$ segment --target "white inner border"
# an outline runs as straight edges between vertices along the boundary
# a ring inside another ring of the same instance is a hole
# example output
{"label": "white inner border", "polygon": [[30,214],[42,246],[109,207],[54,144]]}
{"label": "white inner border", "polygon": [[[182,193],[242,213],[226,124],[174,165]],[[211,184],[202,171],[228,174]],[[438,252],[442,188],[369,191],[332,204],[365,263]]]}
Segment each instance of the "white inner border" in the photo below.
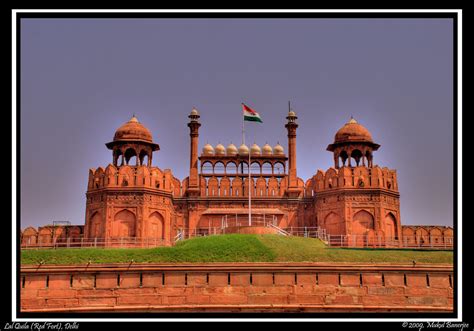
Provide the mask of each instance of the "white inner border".
{"label": "white inner border", "polygon": [[[19,322],[31,321],[72,322],[95,322],[126,321],[149,322],[174,321],[319,321],[323,322],[350,321],[354,322],[365,321],[411,322],[444,321],[462,321],[462,223],[462,109],[462,10],[439,10],[433,9],[425,10],[421,9],[411,10],[333,10],[329,9],[321,10],[303,10],[299,9],[287,10],[270,9],[266,10],[251,10],[247,9],[231,10],[216,9],[212,10],[189,10],[185,9],[179,10],[175,9],[159,10],[108,10],[25,10],[12,10],[12,287],[12,322]],[[458,107],[457,138],[458,144],[457,148],[458,176],[458,201],[457,205],[458,217],[457,231],[458,249],[457,292],[458,314],[457,318],[434,319],[406,318],[124,318],[82,318],[78,319],[66,318],[53,318],[49,319],[41,318],[36,319],[28,318],[17,318],[16,302],[17,278],[16,267],[17,253],[16,249],[17,239],[16,205],[17,189],[16,185],[17,167],[16,160],[17,154],[16,127],[17,123],[16,112],[17,79],[16,75],[17,55],[16,51],[17,33],[16,29],[17,19],[17,13],[142,13],[255,13],[351,13],[351,12],[360,14],[367,13],[457,13],[457,36],[458,92],[457,97]]]}

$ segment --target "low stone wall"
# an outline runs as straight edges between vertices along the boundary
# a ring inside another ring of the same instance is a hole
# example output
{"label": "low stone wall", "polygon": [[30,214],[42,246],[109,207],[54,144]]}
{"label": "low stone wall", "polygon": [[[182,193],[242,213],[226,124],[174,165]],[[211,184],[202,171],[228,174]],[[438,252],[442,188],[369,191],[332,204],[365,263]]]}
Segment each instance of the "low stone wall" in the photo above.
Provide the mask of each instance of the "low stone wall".
{"label": "low stone wall", "polygon": [[396,311],[451,312],[453,308],[453,265],[399,265],[387,264],[367,265],[315,263],[237,263],[227,264],[218,263],[212,264],[118,264],[59,266],[21,266],[20,290],[21,312],[34,312],[55,311],[59,312],[110,311],[211,311],[215,312],[250,311],[305,311],[309,312],[328,311]]}

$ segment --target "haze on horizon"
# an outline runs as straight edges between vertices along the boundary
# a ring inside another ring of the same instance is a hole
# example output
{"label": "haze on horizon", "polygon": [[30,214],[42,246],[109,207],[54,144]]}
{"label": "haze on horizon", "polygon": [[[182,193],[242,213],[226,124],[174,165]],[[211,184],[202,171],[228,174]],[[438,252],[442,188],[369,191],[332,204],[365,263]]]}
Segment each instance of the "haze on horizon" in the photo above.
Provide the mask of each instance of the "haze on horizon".
{"label": "haze on horizon", "polygon": [[181,181],[189,172],[189,142],[188,115],[194,105],[201,114],[199,145],[241,143],[241,101],[260,112],[264,124],[248,123],[246,142],[275,145],[278,141],[288,150],[285,125],[289,99],[298,116],[297,147],[298,176],[305,181],[321,169],[326,170],[333,165],[332,154],[325,150],[336,132],[352,116],[372,133],[373,139],[382,146],[374,155],[374,164],[398,170],[402,224],[453,225],[453,22],[449,19],[22,19],[21,26],[21,147],[21,228],[67,220],[74,224],[84,224],[88,169],[110,164],[113,156],[104,144],[112,140],[115,130],[134,114],[152,133],[161,150],[154,154],[153,165],[163,169],[170,168]]}

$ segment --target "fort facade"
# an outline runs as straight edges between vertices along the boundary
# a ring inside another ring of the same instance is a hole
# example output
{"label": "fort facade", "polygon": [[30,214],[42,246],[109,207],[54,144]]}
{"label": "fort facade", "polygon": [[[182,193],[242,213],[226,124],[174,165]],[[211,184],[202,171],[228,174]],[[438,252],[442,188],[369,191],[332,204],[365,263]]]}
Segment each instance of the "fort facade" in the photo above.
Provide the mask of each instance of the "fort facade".
{"label": "fort facade", "polygon": [[[189,115],[188,125],[190,136],[189,175],[182,180],[175,177],[171,170],[158,168],[152,164],[153,155],[161,149],[153,140],[151,132],[134,116],[116,131],[113,140],[105,145],[112,153],[112,162],[107,166],[89,170],[86,200],[85,226],[26,228],[21,233],[21,245],[48,244],[61,239],[76,242],[82,240],[115,243],[126,238],[153,245],[171,245],[177,236],[186,237],[219,233],[223,231],[266,233],[292,229],[317,228],[332,236],[363,238],[360,246],[376,242],[391,246],[400,246],[409,242],[415,245],[430,245],[434,242],[452,244],[453,230],[449,227],[425,226],[402,226],[400,215],[400,198],[396,170],[376,165],[373,155],[381,146],[374,142],[371,133],[362,125],[352,118],[336,132],[334,140],[326,149],[333,154],[334,166],[325,171],[319,170],[311,178],[304,180],[297,175],[297,114],[293,111],[288,112],[285,125],[288,139],[287,150],[280,144],[259,146],[255,144],[248,146],[244,144],[238,147],[233,144],[227,146],[206,144],[199,153],[200,114],[194,108]],[[251,196],[251,219],[249,223],[249,192]]]}

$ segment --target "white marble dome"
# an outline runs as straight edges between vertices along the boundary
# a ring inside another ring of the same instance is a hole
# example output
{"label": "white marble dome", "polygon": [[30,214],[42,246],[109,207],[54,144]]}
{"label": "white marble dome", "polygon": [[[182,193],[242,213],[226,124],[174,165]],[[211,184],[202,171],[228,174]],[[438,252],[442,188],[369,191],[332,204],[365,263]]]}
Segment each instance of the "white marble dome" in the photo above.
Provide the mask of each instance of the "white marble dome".
{"label": "white marble dome", "polygon": [[227,146],[226,152],[228,156],[236,156],[238,154],[238,150],[236,146],[232,143]]}
{"label": "white marble dome", "polygon": [[218,144],[218,146],[217,144],[214,150],[215,150],[215,155],[220,156],[224,156],[226,154],[226,150],[225,148],[222,144]]}
{"label": "white marble dome", "polygon": [[278,143],[273,149],[273,154],[276,155],[284,155],[284,148]]}
{"label": "white marble dome", "polygon": [[247,145],[243,144],[239,147],[238,152],[238,154],[242,156],[243,155],[248,155],[249,153],[249,149]]}
{"label": "white marble dome", "polygon": [[272,147],[268,144],[265,144],[262,149],[262,154],[266,156],[268,156],[273,155],[273,151]]}
{"label": "white marble dome", "polygon": [[203,147],[202,151],[202,155],[208,156],[216,154],[215,153],[213,146],[209,144],[207,144]]}
{"label": "white marble dome", "polygon": [[258,147],[258,145],[254,143],[251,147],[251,150],[250,151],[252,156],[257,156],[261,155],[261,149],[259,145]]}

